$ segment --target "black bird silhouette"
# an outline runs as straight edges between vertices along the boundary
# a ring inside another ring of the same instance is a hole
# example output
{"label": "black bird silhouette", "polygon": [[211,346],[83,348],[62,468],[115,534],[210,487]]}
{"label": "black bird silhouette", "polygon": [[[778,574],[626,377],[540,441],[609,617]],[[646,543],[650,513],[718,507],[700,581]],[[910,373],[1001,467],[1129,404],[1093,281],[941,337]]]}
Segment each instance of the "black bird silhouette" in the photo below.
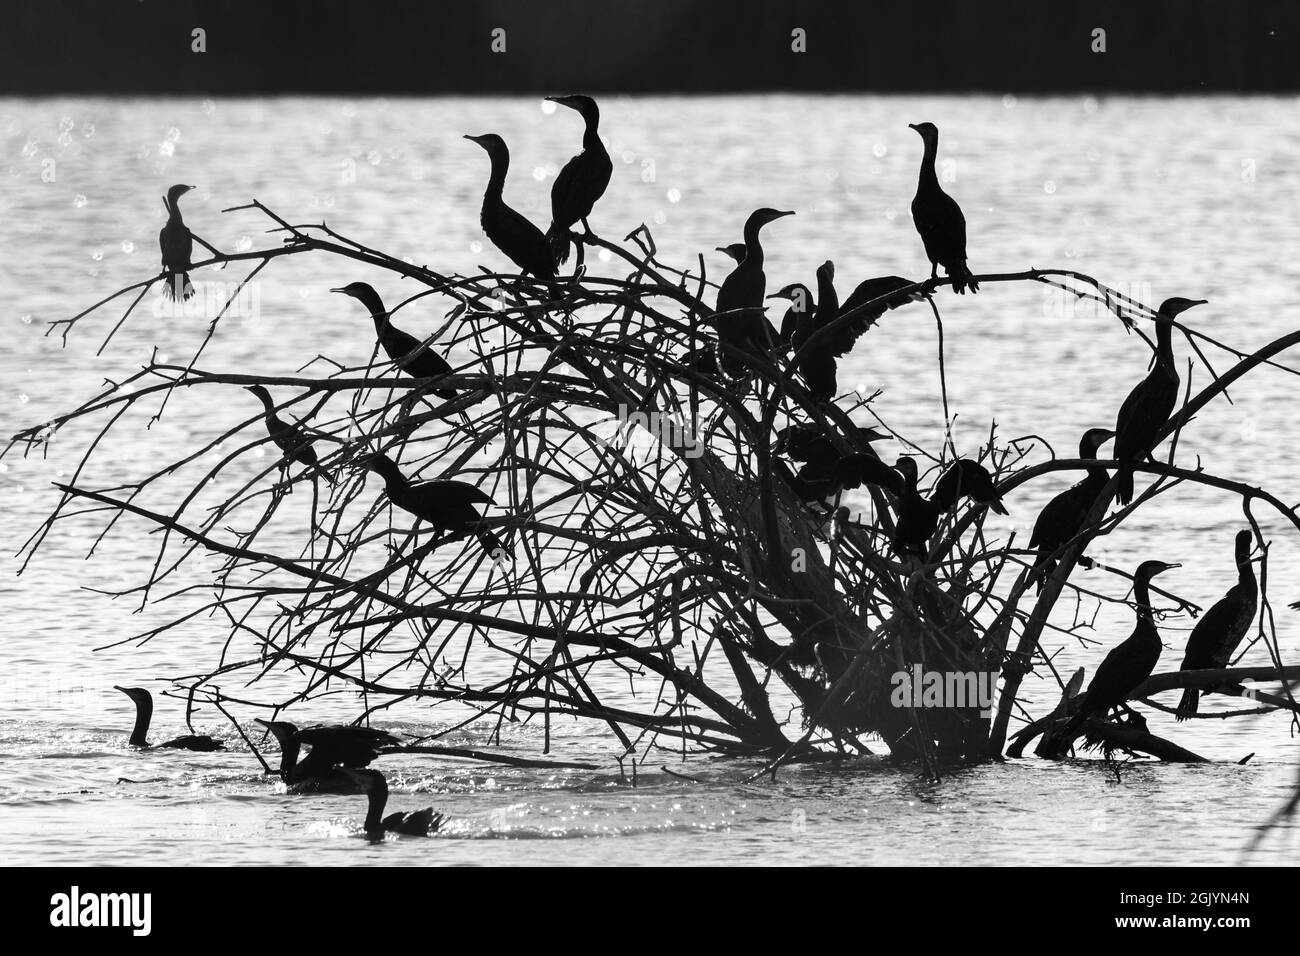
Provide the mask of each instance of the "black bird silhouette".
{"label": "black bird silhouette", "polygon": [[902,475],[904,483],[903,491],[896,503],[896,517],[894,541],[895,550],[900,554],[911,554],[924,559],[928,552],[928,541],[937,528],[940,511],[937,505],[918,491],[918,470],[915,460],[909,456],[899,456],[894,467]]}
{"label": "black bird silhouette", "polygon": [[413,483],[403,475],[397,465],[383,454],[375,453],[357,458],[354,465],[377,473],[385,480],[385,494],[393,504],[426,522],[439,532],[471,531],[492,557],[506,553],[503,543],[490,529],[483,527],[483,518],[476,505],[494,505],[493,498],[474,485],[454,479],[434,479]]}
{"label": "black bird silhouette", "polygon": [[723,252],[736,263],[743,263],[746,253],[746,249],[744,243],[733,243],[725,246],[715,247],[715,251]]}
{"label": "black bird silhouette", "polygon": [[158,235],[164,274],[164,294],[173,299],[179,297],[186,301],[195,293],[188,274],[192,266],[193,235],[184,222],[179,207],[179,198],[195,187],[182,184],[177,184],[170,187],[163,201],[169,217]]}
{"label": "black bird silhouette", "polygon": [[778,433],[774,451],[802,464],[797,473],[790,473],[787,479],[804,500],[810,502],[823,501],[847,488],[856,488],[864,484],[884,485],[897,495],[903,492],[903,480],[899,473],[882,462],[869,442],[887,439],[889,435],[869,427],[854,426],[857,443],[867,451],[842,454],[826,434],[811,423],[786,426]]}
{"label": "black bird silhouette", "polygon": [[556,179],[551,190],[552,222],[546,235],[556,262],[562,264],[568,260],[572,226],[581,221],[587,234],[591,232],[587,219],[596,203],[606,191],[612,175],[612,162],[598,134],[599,110],[594,98],[584,95],[575,94],[545,99],[579,112],[584,121],[582,151],[567,162]]}
{"label": "black bird silhouette", "polygon": [[[759,236],[762,226],[794,212],[760,208],[750,215],[744,228],[745,257],[722,282],[717,298],[715,322],[720,343],[756,354],[773,348],[775,336],[762,310],[767,286],[764,270],[764,254]],[[733,376],[744,374],[744,365],[728,355],[721,364],[724,370]]]}
{"label": "black bird silhouette", "polygon": [[[1225,596],[1210,608],[1196,625],[1189,637],[1180,670],[1218,669],[1227,667],[1254,619],[1258,603],[1258,587],[1251,559],[1253,535],[1249,528],[1238,531],[1235,540],[1235,558],[1239,579]],[[1176,711],[1176,720],[1185,720],[1197,713],[1201,690],[1186,687]]]}
{"label": "black bird silhouette", "polygon": [[487,238],[523,272],[541,279],[550,279],[556,276],[556,262],[549,242],[540,229],[506,203],[503,198],[503,189],[509,166],[509,152],[504,140],[497,134],[490,133],[476,136],[468,135],[463,137],[478,144],[488,153],[490,160],[490,177],[484,193],[480,221]]}
{"label": "black bird silhouette", "polygon": [[[767,296],[768,299],[784,299],[791,303],[784,315],[776,337],[778,342],[784,346],[793,344],[799,329],[800,320],[813,314],[816,307],[812,292],[803,283],[792,283]],[[743,261],[743,245],[741,245],[742,256],[736,259],[737,262]]]}
{"label": "black bird silhouette", "polygon": [[815,400],[825,402],[833,399],[837,390],[837,365],[830,334],[817,335],[839,316],[838,297],[834,288],[834,264],[828,260],[817,268],[817,300],[815,309],[801,314],[796,325],[792,342],[798,361],[798,370]]}
{"label": "black bird silhouette", "polygon": [[1144,562],[1137,568],[1133,580],[1133,593],[1136,606],[1136,626],[1131,635],[1108,653],[1098,668],[1076,712],[1063,728],[1059,739],[1066,744],[1071,741],[1084,721],[1094,715],[1105,716],[1111,709],[1124,706],[1132,691],[1150,676],[1158,662],[1162,647],[1160,637],[1154,621],[1149,594],[1149,582],[1154,576],[1181,565],[1152,560]]}
{"label": "black bird silhouette", "polygon": [[[441,355],[412,335],[394,326],[378,293],[367,283],[357,281],[343,287],[330,289],[334,293],[340,293],[356,299],[366,307],[374,321],[380,346],[398,368],[415,378],[437,378],[453,374],[452,368]],[[432,389],[434,396],[448,400],[455,398],[459,392],[450,385]]]}
{"label": "black bird silhouette", "polygon": [[1178,397],[1180,377],[1175,365],[1172,343],[1172,323],[1179,314],[1206,301],[1175,297],[1164,300],[1155,317],[1157,340],[1155,361],[1149,373],[1128,395],[1118,413],[1114,446],[1116,458],[1119,462],[1117,498],[1121,504],[1128,504],[1133,498],[1134,466],[1150,458],[1159,432],[1173,413]]}
{"label": "black bird silhouette", "polygon": [[209,752],[224,749],[224,743],[208,735],[185,735],[157,744],[148,744],[147,737],[153,711],[152,695],[146,688],[130,688],[115,685],[115,689],[127,695],[136,706],[136,720],[129,741],[130,746],[146,749],[181,749],[200,752]]}
{"label": "black bird silhouette", "polygon": [[330,484],[335,483],[331,474],[322,468],[312,442],[306,431],[300,424],[288,422],[278,416],[273,399],[265,387],[254,384],[245,388],[259,398],[264,407],[264,418],[269,435],[282,453],[284,463],[296,462],[309,468],[313,474],[321,476]]}
{"label": "black bird silhouette", "polygon": [[[1102,467],[1089,467],[1084,479],[1061,492],[1049,501],[1036,520],[1028,546],[1037,549],[1037,556],[1029,578],[1029,583],[1036,583],[1039,591],[1057,567],[1056,553],[1082,530],[1088,514],[1108,481],[1108,472]],[[1079,445],[1079,458],[1087,460],[1095,460],[1099,446],[1115,435],[1110,429],[1094,428],[1084,432]]]}
{"label": "black bird silhouette", "polygon": [[968,286],[972,293],[978,292],[978,285],[967,266],[966,243],[966,223],[959,205],[940,187],[935,168],[939,132],[934,124],[925,122],[918,124],[908,124],[923,138],[924,150],[916,193],[911,206],[913,220],[932,266],[932,279],[937,277],[940,264],[951,278],[954,291],[963,295]]}
{"label": "black bird silhouette", "polygon": [[355,779],[368,795],[368,811],[364,823],[364,830],[368,836],[381,836],[385,831],[408,836],[425,837],[438,832],[448,819],[444,814],[434,812],[431,807],[409,812],[395,812],[384,818],[383,814],[388,796],[388,786],[383,774],[376,770],[357,770],[342,768],[341,772]]}
{"label": "black bird silhouette", "polygon": [[994,512],[1004,515],[1008,513],[998,493],[992,476],[986,468],[974,460],[963,458],[956,461],[941,475],[933,490],[933,501],[940,511],[951,511],[961,497],[965,496],[979,504],[988,506]]}
{"label": "black bird silhouette", "polygon": [[[365,767],[380,755],[379,747],[398,746],[399,740],[386,732],[359,726],[320,726],[301,729],[289,722],[257,720],[277,738],[281,752],[279,775],[293,793],[351,793],[364,792],[364,788],[352,777],[339,771],[340,766],[355,768]],[[309,747],[307,755],[299,761],[302,746]]]}

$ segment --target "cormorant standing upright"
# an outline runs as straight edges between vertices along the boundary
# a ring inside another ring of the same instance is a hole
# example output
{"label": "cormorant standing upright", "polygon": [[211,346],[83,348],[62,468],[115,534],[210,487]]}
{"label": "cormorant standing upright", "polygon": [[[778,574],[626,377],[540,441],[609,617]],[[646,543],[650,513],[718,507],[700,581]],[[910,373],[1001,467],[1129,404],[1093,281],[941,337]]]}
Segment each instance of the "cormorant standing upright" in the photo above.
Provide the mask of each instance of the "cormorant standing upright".
{"label": "cormorant standing upright", "polygon": [[839,313],[838,296],[834,288],[834,264],[828,260],[816,269],[818,291],[815,310],[803,313],[796,327],[792,344],[796,352],[804,352],[799,361],[799,371],[815,401],[830,402],[836,394],[836,363],[830,336],[823,335],[806,348],[807,343],[815,334],[835,320]]}
{"label": "cormorant standing upright", "polygon": [[[343,287],[330,289],[334,293],[340,293],[356,299],[368,309],[374,322],[380,346],[398,368],[415,378],[435,378],[453,374],[452,368],[441,355],[408,333],[393,326],[379,294],[367,283],[357,281]],[[455,398],[459,392],[450,385],[432,389],[434,396],[447,400]]]}
{"label": "cormorant standing upright", "polygon": [[918,468],[914,459],[909,456],[899,456],[894,467],[904,478],[904,490],[896,502],[895,549],[900,555],[910,553],[923,559],[927,556],[929,539],[938,526],[939,510],[936,504],[918,492]]}
{"label": "cormorant standing upright", "polygon": [[968,285],[972,293],[978,292],[978,285],[967,266],[966,245],[966,223],[960,207],[940,186],[935,167],[937,153],[938,131],[934,124],[926,122],[918,124],[909,124],[923,139],[924,153],[920,169],[917,192],[910,207],[915,226],[922,239],[927,256],[932,264],[932,279],[938,276],[938,266],[942,265],[951,278],[954,291],[963,295]]}
{"label": "cormorant standing upright", "polygon": [[224,749],[224,743],[208,735],[185,735],[157,744],[150,744],[147,740],[153,709],[152,696],[146,688],[129,688],[115,685],[114,688],[128,696],[136,706],[136,720],[129,741],[130,746],[146,749],[182,749],[200,752],[208,752]]}
{"label": "cormorant standing upright", "polygon": [[164,283],[164,294],[171,298],[187,300],[195,294],[188,273],[191,267],[193,244],[193,236],[183,220],[179,207],[179,198],[195,187],[182,184],[177,184],[170,187],[163,201],[168,214],[166,223],[159,233],[162,266],[165,274]]}
{"label": "cormorant standing upright", "polygon": [[[760,230],[768,223],[794,213],[761,207],[750,215],[744,228],[745,257],[722,282],[716,299],[715,318],[719,341],[731,347],[757,353],[766,351],[774,346],[771,326],[762,312],[766,286],[764,255],[759,236]],[[743,374],[743,367],[737,368],[737,359],[724,355],[723,369],[732,375]]]}
{"label": "cormorant standing upright", "polygon": [[385,494],[393,504],[426,522],[438,531],[472,531],[491,557],[504,550],[504,544],[491,530],[482,526],[483,518],[475,505],[494,505],[493,498],[474,485],[454,479],[434,479],[413,483],[403,475],[397,465],[383,454],[373,453],[358,458],[353,465],[377,473],[385,480]]}
{"label": "cormorant standing upright", "polygon": [[1076,712],[1061,731],[1061,740],[1068,743],[1084,720],[1096,714],[1104,716],[1112,709],[1124,705],[1132,691],[1150,676],[1158,662],[1162,647],[1160,637],[1154,621],[1148,589],[1151,578],[1178,565],[1153,560],[1144,562],[1137,568],[1133,580],[1133,594],[1137,608],[1135,629],[1129,637],[1110,651],[1098,668]]}
{"label": "cormorant standing upright", "polygon": [[523,272],[543,280],[554,278],[557,270],[553,253],[545,235],[529,220],[504,202],[503,189],[509,165],[509,151],[503,139],[497,134],[490,133],[477,136],[465,134],[464,138],[477,143],[488,153],[490,160],[490,177],[484,193],[480,219],[482,227],[489,240]]}
{"label": "cormorant standing upright", "polygon": [[368,795],[368,811],[364,823],[364,830],[368,836],[380,836],[387,831],[403,835],[424,837],[439,831],[446,821],[445,815],[433,811],[432,807],[410,812],[396,812],[386,817],[383,816],[388,794],[386,779],[379,770],[355,770],[342,768],[341,772],[357,781]]}
{"label": "cormorant standing upright", "polygon": [[[1107,483],[1109,476],[1104,468],[1093,466],[1088,468],[1084,479],[1061,492],[1049,501],[1036,520],[1028,546],[1038,549],[1035,563],[1030,573],[1029,582],[1036,583],[1039,591],[1048,577],[1055,571],[1057,564],[1055,553],[1081,531],[1090,510]],[[1084,432],[1079,445],[1079,458],[1096,461],[1098,447],[1116,434],[1109,429],[1093,428]]]}
{"label": "cormorant standing upright", "polygon": [[955,507],[959,499],[964,496],[977,503],[988,507],[997,514],[1008,514],[999,494],[992,476],[984,466],[971,459],[963,458],[956,461],[943,473],[936,483],[933,492],[933,501],[940,511],[949,511]]}
{"label": "cormorant standing upright", "polygon": [[1173,320],[1181,313],[1206,301],[1175,297],[1164,300],[1156,316],[1157,349],[1154,364],[1147,376],[1129,393],[1118,413],[1114,446],[1116,458],[1119,462],[1117,498],[1125,506],[1133,499],[1134,466],[1149,458],[1154,448],[1157,435],[1174,411],[1178,397],[1180,377],[1175,365],[1172,343]]}
{"label": "cormorant standing upright", "polygon": [[[784,315],[777,336],[777,340],[782,346],[793,344],[799,328],[800,321],[815,311],[815,302],[811,291],[803,283],[792,283],[767,296],[768,299],[784,299],[791,303]],[[740,245],[741,255],[735,258],[737,262],[743,261],[743,245]]]}
{"label": "cormorant standing upright", "polygon": [[[1250,556],[1253,536],[1249,528],[1237,532],[1235,543],[1235,558],[1238,571],[1238,581],[1223,598],[1210,608],[1196,625],[1189,637],[1180,670],[1222,669],[1228,666],[1234,653],[1244,638],[1255,616],[1258,602],[1258,587]],[[1182,721],[1197,713],[1201,690],[1186,687],[1176,711],[1176,719]]]}
{"label": "cormorant standing upright", "polygon": [[273,399],[265,387],[255,384],[245,388],[259,398],[264,407],[264,417],[269,435],[283,454],[284,463],[296,462],[309,468],[313,474],[318,474],[330,484],[335,483],[331,474],[322,468],[310,438],[300,424],[287,422],[278,416]]}
{"label": "cormorant standing upright", "polygon": [[571,228],[580,220],[587,233],[591,232],[587,219],[594,205],[605,192],[612,174],[612,162],[598,134],[599,110],[594,99],[584,94],[545,98],[579,112],[585,123],[581,152],[566,163],[554,182],[551,193],[552,223],[546,235],[556,262],[562,264],[568,259]]}

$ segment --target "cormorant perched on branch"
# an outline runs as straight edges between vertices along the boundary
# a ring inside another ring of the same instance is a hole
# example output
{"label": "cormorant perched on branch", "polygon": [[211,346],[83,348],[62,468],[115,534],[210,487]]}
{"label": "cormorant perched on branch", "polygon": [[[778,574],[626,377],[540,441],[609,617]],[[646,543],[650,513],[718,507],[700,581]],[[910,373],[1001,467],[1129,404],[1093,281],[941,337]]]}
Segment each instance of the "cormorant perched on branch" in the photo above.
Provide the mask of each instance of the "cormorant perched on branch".
{"label": "cormorant perched on branch", "polygon": [[844,489],[853,489],[865,484],[882,486],[898,497],[905,492],[905,482],[900,472],[886,464],[873,454],[854,453],[837,460],[832,469],[833,480],[838,487]]}
{"label": "cormorant perched on branch", "polygon": [[318,474],[330,484],[335,483],[332,475],[321,467],[314,447],[304,428],[300,424],[287,422],[278,416],[273,399],[265,387],[255,384],[245,388],[260,399],[264,407],[264,417],[269,435],[282,453],[285,464],[296,462],[309,468],[313,474]]}
{"label": "cormorant perched on branch", "polygon": [[[1196,625],[1189,637],[1180,670],[1226,669],[1254,619],[1258,602],[1258,587],[1250,556],[1253,536],[1249,528],[1237,532],[1235,543],[1235,558],[1238,571],[1238,581],[1223,598],[1210,608]],[[1182,721],[1197,713],[1200,689],[1186,687],[1176,712],[1176,719]]]}
{"label": "cormorant perched on branch", "polygon": [[1154,364],[1147,376],[1129,393],[1118,413],[1114,446],[1116,457],[1122,465],[1118,473],[1117,497],[1121,504],[1127,505],[1133,498],[1134,471],[1131,466],[1150,458],[1158,434],[1173,412],[1178,400],[1180,377],[1175,365],[1172,344],[1172,321],[1181,313],[1206,301],[1174,297],[1165,300],[1159,308],[1156,318],[1157,350]]}
{"label": "cormorant perched on branch", "polygon": [[954,291],[963,295],[968,285],[972,293],[978,292],[978,285],[967,266],[966,245],[966,223],[959,205],[940,188],[935,166],[937,153],[938,131],[934,124],[926,122],[918,124],[909,124],[923,139],[924,153],[920,169],[917,192],[910,207],[915,226],[922,239],[927,256],[932,264],[932,279],[938,276],[938,266],[942,265],[951,278]]}
{"label": "cormorant perched on branch", "polygon": [[1152,560],[1144,562],[1138,567],[1133,579],[1133,594],[1137,608],[1135,629],[1129,637],[1110,651],[1098,668],[1076,712],[1061,731],[1061,741],[1069,742],[1083,721],[1094,715],[1105,716],[1111,709],[1124,706],[1131,692],[1151,675],[1158,661],[1162,647],[1158,631],[1154,622],[1148,588],[1151,577],[1181,565]]}
{"label": "cormorant perched on branch", "polygon": [[936,504],[919,493],[917,485],[919,476],[915,460],[909,456],[900,456],[894,467],[904,478],[904,489],[896,504],[895,549],[899,554],[910,553],[924,558],[928,550],[928,541],[938,526],[939,509]]}
{"label": "cormorant perched on branch", "polygon": [[164,294],[173,299],[180,298],[187,300],[193,296],[194,290],[188,274],[192,263],[193,236],[183,220],[179,207],[179,198],[195,187],[182,184],[177,184],[170,187],[163,200],[169,216],[159,235],[162,265],[165,274],[164,283]]}
{"label": "cormorant perched on branch", "polygon": [[[781,345],[790,345],[794,343],[802,319],[813,314],[816,307],[812,292],[803,283],[792,283],[767,296],[768,299],[784,299],[791,303],[784,315],[776,338]],[[742,256],[735,261],[743,261],[743,245],[741,245]]]}
{"label": "cormorant perched on branch", "polygon": [[127,695],[136,706],[136,720],[129,741],[130,746],[148,749],[181,749],[200,752],[209,752],[224,749],[224,743],[208,735],[183,735],[159,744],[148,744],[147,737],[153,710],[152,696],[146,688],[129,688],[115,685],[115,689]]}
{"label": "cormorant perched on branch", "polygon": [[964,458],[956,461],[944,472],[936,483],[933,492],[933,501],[940,511],[950,511],[955,507],[959,499],[964,496],[979,504],[987,506],[996,513],[1004,515],[1009,514],[1002,502],[991,473],[982,465],[973,460]]}
{"label": "cormorant perched on branch", "polygon": [[796,490],[809,495],[803,500],[823,500],[846,488],[856,488],[864,484],[882,485],[898,496],[904,489],[902,476],[879,459],[869,442],[888,439],[889,435],[869,427],[856,427],[858,442],[865,445],[867,450],[844,455],[822,431],[813,424],[786,426],[777,435],[776,452],[803,464],[796,476]]}
{"label": "cormorant perched on branch", "polygon": [[388,794],[386,779],[379,770],[355,770],[344,768],[340,771],[357,781],[369,797],[367,815],[364,822],[364,831],[371,836],[381,836],[385,831],[403,835],[424,837],[438,832],[447,820],[446,815],[435,813],[431,807],[409,812],[396,812],[386,817],[383,816]]}
{"label": "cormorant perched on branch", "polygon": [[722,252],[738,264],[744,261],[746,250],[744,243],[732,243],[726,246],[715,247],[715,251]]}
{"label": "cormorant perched on branch", "polygon": [[579,112],[585,123],[581,152],[568,161],[557,177],[551,190],[552,222],[546,235],[556,262],[562,264],[568,259],[571,228],[580,220],[587,234],[591,232],[587,219],[594,205],[605,192],[612,174],[612,162],[598,134],[599,110],[594,99],[584,94],[545,98]]}
{"label": "cormorant perched on branch", "polygon": [[384,478],[386,495],[392,503],[431,525],[437,531],[472,531],[491,557],[504,551],[504,544],[491,530],[482,526],[483,518],[476,505],[493,505],[493,498],[474,485],[453,479],[435,479],[412,483],[401,472],[397,465],[383,454],[376,453],[359,457],[354,466],[375,472]]}
{"label": "cormorant perched on branch", "polygon": [[825,335],[807,345],[814,334],[829,325],[839,314],[838,297],[833,285],[834,265],[829,259],[816,269],[818,291],[815,311],[804,312],[796,326],[792,345],[797,353],[802,352],[799,362],[799,371],[815,400],[825,402],[832,400],[836,392],[836,361],[830,337]]}
{"label": "cormorant perched on branch", "polygon": [[[1045,580],[1056,570],[1057,562],[1053,555],[1081,531],[1090,510],[1108,481],[1108,474],[1104,468],[1089,467],[1084,479],[1052,498],[1040,513],[1035,523],[1028,546],[1038,549],[1035,564],[1030,573],[1029,583],[1036,583],[1040,592]],[[1079,445],[1079,457],[1086,460],[1095,460],[1099,446],[1115,435],[1110,429],[1094,428],[1084,432]]]}
{"label": "cormorant perched on branch", "polygon": [[[386,732],[358,726],[321,726],[299,730],[292,722],[257,720],[277,738],[281,752],[279,772],[282,779],[296,793],[348,793],[365,792],[356,780],[338,770],[340,765],[353,768],[365,767],[380,755],[378,748],[399,745],[401,741]],[[299,761],[300,750],[304,745],[310,748],[306,756]]]}
{"label": "cormorant perched on branch", "polygon": [[[735,348],[757,353],[764,352],[774,346],[772,330],[762,311],[766,287],[764,255],[759,236],[761,228],[768,223],[794,213],[761,207],[750,215],[744,228],[745,257],[722,282],[716,301],[715,322],[720,342]],[[743,368],[733,370],[737,360],[728,357],[722,366],[729,374],[743,374]]]}
{"label": "cormorant perched on branch", "polygon": [[[329,291],[343,294],[356,299],[366,307],[374,321],[380,346],[398,368],[415,378],[436,378],[453,374],[452,368],[441,355],[408,333],[393,326],[379,294],[367,283],[358,281]],[[432,389],[434,396],[447,400],[455,398],[459,392],[450,385]]]}
{"label": "cormorant perched on branch", "polygon": [[545,235],[536,226],[506,203],[503,198],[503,188],[509,166],[509,152],[505,142],[499,135],[490,133],[477,136],[465,135],[464,138],[477,143],[488,153],[491,165],[490,176],[484,195],[481,211],[481,225],[489,240],[523,272],[541,279],[554,278],[557,270],[553,253]]}

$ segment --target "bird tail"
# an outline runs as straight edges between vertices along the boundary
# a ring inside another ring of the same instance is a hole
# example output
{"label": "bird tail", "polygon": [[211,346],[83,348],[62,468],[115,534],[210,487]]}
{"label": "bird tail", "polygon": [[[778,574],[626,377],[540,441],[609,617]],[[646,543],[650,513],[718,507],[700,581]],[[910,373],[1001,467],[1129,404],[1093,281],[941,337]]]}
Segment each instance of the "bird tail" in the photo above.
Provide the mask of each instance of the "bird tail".
{"label": "bird tail", "polygon": [[1194,688],[1186,688],[1178,705],[1175,718],[1178,722],[1188,719],[1197,713],[1200,693],[1198,689]]}
{"label": "bird tail", "polygon": [[570,234],[568,229],[553,221],[546,234],[546,238],[551,248],[552,254],[557,265],[562,265],[568,260],[570,251]]}
{"label": "bird tail", "polygon": [[953,281],[953,290],[959,294],[964,294],[968,287],[972,294],[979,292],[978,283],[967,266],[964,259],[948,272]]}
{"label": "bird tail", "polygon": [[186,301],[194,295],[194,289],[187,272],[170,272],[165,272],[164,294],[175,301],[178,297]]}
{"label": "bird tail", "polygon": [[996,513],[1002,515],[1008,515],[1009,513],[1000,498],[995,498],[989,502],[989,508]]}
{"label": "bird tail", "polygon": [[1128,468],[1121,468],[1118,472],[1117,498],[1120,504],[1125,505],[1129,504],[1133,498],[1134,486],[1134,472]]}

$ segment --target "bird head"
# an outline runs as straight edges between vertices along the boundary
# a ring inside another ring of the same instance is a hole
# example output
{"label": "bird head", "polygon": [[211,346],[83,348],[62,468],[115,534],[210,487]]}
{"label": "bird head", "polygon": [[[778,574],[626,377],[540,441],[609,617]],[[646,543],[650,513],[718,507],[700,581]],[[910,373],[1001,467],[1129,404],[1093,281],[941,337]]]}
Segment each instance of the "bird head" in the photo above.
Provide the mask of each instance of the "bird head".
{"label": "bird head", "polygon": [[1254,537],[1253,532],[1249,529],[1242,529],[1237,534],[1235,540],[1235,552],[1238,563],[1248,560],[1252,550],[1254,541]]}
{"label": "bird head", "polygon": [[1100,446],[1115,436],[1115,431],[1104,428],[1093,428],[1086,431],[1082,437],[1080,444],[1081,458],[1095,457]]}
{"label": "bird head", "polygon": [[342,287],[331,288],[329,292],[336,293],[340,293],[354,298],[361,299],[368,295],[377,295],[374,289],[368,283],[357,281]]}
{"label": "bird head", "polygon": [[269,391],[263,386],[259,384],[244,386],[244,388],[249,391],[260,399],[264,403],[271,403],[271,397]]}
{"label": "bird head", "polygon": [[716,251],[722,252],[732,259],[738,264],[744,261],[746,254],[746,248],[744,244],[739,242],[720,247],[716,247]]}
{"label": "bird head", "polygon": [[508,158],[508,149],[502,137],[494,133],[487,133],[475,136],[467,134],[462,137],[476,143],[484,149],[494,161],[500,158]]}
{"label": "bird head", "polygon": [[151,702],[151,694],[147,689],[135,687],[130,688],[117,685],[114,685],[114,689],[123,693],[136,702]]}
{"label": "bird head", "polygon": [[298,728],[292,723],[281,721],[266,721],[259,718],[255,718],[256,722],[264,726],[271,734],[275,736],[282,748],[297,732]]}
{"label": "bird head", "polygon": [[754,211],[750,216],[746,225],[747,230],[756,230],[769,223],[783,217],[794,215],[794,211],[783,211],[765,207]]}
{"label": "bird head", "polygon": [[1168,563],[1157,560],[1149,560],[1141,564],[1137,569],[1135,576],[1135,580],[1139,579],[1148,581],[1155,576],[1168,570],[1181,567],[1180,563]]}
{"label": "bird head", "polygon": [[909,128],[915,130],[926,142],[937,141],[938,135],[937,127],[933,123],[927,122],[923,122],[918,124],[909,124]]}
{"label": "bird head", "polygon": [[895,463],[894,468],[903,475],[909,485],[914,485],[918,478],[918,469],[915,460],[909,456],[899,456]]}
{"label": "bird head", "polygon": [[1208,300],[1192,300],[1181,297],[1172,297],[1165,300],[1158,309],[1157,320],[1162,318],[1169,321],[1175,318],[1181,313],[1201,304],[1206,304]]}
{"label": "bird head", "polygon": [[166,196],[166,201],[170,206],[174,206],[177,200],[186,193],[196,187],[191,185],[179,184],[175,184],[168,189]]}
{"label": "bird head", "polygon": [[828,281],[833,280],[835,273],[835,269],[833,261],[827,260],[815,271],[819,279],[823,278]]}
{"label": "bird head", "polygon": [[805,310],[812,298],[810,290],[801,283],[792,283],[781,288],[767,296],[768,299],[784,299],[792,302],[798,311]]}
{"label": "bird head", "polygon": [[544,99],[579,112],[585,120],[599,120],[599,111],[596,102],[592,97],[581,94],[570,94],[562,96],[549,96]]}
{"label": "bird head", "polygon": [[875,441],[889,440],[893,436],[871,426],[858,427],[858,435],[861,440],[869,443]]}

